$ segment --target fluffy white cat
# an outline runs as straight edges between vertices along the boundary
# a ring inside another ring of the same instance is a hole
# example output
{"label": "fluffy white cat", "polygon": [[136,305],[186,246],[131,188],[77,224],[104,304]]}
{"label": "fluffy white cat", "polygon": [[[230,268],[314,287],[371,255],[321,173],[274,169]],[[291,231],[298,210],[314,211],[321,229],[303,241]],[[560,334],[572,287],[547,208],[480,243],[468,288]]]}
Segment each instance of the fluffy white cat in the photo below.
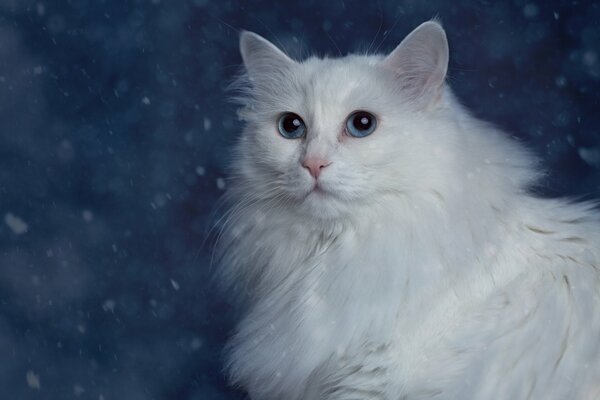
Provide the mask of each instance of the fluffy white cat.
{"label": "fluffy white cat", "polygon": [[445,82],[449,53],[445,32],[437,22],[426,22],[414,30],[389,56],[351,55],[341,58],[311,58],[297,63],[261,36],[243,31],[240,46],[246,72],[239,86],[245,129],[237,144],[228,196],[231,205],[219,240],[220,280],[244,307],[244,315],[228,347],[228,370],[231,382],[247,391],[253,400],[328,399],[599,399],[600,391],[600,219],[591,204],[536,198],[530,191],[540,173],[534,157],[495,128],[474,118],[459,104]]}

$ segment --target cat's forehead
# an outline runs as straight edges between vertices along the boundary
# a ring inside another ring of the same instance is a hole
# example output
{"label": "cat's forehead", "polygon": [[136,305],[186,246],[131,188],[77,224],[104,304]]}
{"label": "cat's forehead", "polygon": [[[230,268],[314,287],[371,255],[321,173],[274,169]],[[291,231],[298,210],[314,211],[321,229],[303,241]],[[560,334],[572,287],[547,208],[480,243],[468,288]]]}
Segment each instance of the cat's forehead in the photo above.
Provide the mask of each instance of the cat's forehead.
{"label": "cat's forehead", "polygon": [[374,56],[361,56],[349,55],[349,56],[338,58],[323,58],[311,57],[300,64],[301,74],[305,77],[304,83],[318,90],[327,90],[333,87],[341,88],[348,87],[352,87],[371,80],[379,58]]}
{"label": "cat's forehead", "polygon": [[337,123],[351,112],[357,110],[385,111],[393,101],[389,96],[394,85],[390,80],[389,73],[378,65],[383,57],[375,56],[350,55],[342,58],[321,58],[313,57],[289,65],[266,77],[262,75],[254,95],[253,114],[258,118],[274,119],[283,112],[295,112],[308,121],[321,121],[325,123]]}
{"label": "cat's forehead", "polygon": [[299,65],[296,78],[298,87],[301,91],[304,104],[314,109],[325,108],[334,111],[336,106],[342,108],[351,107],[358,103],[364,103],[374,96],[375,90],[375,79],[378,74],[378,70],[376,66],[379,57],[351,56],[340,58],[310,58]]}

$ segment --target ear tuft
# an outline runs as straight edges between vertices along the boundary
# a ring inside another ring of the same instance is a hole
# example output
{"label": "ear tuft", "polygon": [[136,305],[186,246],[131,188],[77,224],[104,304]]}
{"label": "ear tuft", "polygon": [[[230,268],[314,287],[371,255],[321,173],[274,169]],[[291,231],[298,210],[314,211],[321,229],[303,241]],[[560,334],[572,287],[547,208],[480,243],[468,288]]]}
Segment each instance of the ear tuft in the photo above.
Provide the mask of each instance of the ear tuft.
{"label": "ear tuft", "polygon": [[416,98],[434,95],[428,100],[433,100],[438,98],[444,83],[447,71],[449,58],[449,51],[447,39],[444,29],[437,21],[429,21],[422,24],[415,29],[381,62],[382,66],[395,72],[403,88],[408,92],[410,96]]}
{"label": "ear tuft", "polygon": [[240,51],[244,65],[250,77],[255,78],[261,75],[265,75],[288,68],[296,63],[278,48],[266,39],[255,33],[247,31],[242,31],[240,37]]}

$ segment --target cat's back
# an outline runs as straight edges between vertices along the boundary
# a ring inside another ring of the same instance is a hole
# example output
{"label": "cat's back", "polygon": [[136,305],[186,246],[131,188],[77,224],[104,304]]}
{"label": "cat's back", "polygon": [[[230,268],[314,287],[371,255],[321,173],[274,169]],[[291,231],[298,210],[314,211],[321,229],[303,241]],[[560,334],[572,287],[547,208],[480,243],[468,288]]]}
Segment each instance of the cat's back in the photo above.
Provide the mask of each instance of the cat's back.
{"label": "cat's back", "polygon": [[498,236],[489,236],[474,260],[473,268],[459,279],[446,286],[442,285],[435,291],[436,302],[410,311],[411,304],[405,304],[398,320],[398,335],[386,349],[385,364],[393,366],[388,372],[397,377],[388,393],[412,399],[600,399],[600,257],[600,216],[591,204],[542,199],[523,195],[515,205],[497,213]]}
{"label": "cat's back", "polygon": [[[516,266],[520,271],[488,300],[488,313],[504,308],[497,321],[491,320],[490,334],[467,370],[463,380],[457,380],[445,398],[466,398],[489,399],[495,398],[600,399],[600,263],[600,216],[591,204],[532,198],[523,199],[512,217],[512,234],[506,235],[506,240],[511,242],[509,253],[499,254],[496,269],[510,269]],[[465,342],[465,349],[473,345]],[[479,332],[486,332],[485,328],[480,327]]]}

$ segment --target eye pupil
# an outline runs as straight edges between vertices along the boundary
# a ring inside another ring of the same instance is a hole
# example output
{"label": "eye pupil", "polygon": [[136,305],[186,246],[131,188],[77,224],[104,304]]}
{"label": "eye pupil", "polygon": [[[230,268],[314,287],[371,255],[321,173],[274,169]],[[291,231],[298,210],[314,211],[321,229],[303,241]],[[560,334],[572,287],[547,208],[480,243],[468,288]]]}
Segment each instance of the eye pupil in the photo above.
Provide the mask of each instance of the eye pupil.
{"label": "eye pupil", "polygon": [[370,119],[366,116],[356,116],[354,120],[354,124],[357,129],[368,129],[368,128],[370,125]]}
{"label": "eye pupil", "polygon": [[352,114],[351,114],[347,121],[347,132],[350,136],[357,137],[362,137],[366,136],[370,134],[375,130],[376,126],[376,121],[375,117],[371,114],[365,111],[358,111]]}
{"label": "eye pupil", "polygon": [[284,123],[285,128],[290,131],[295,131],[301,125],[297,118],[286,118],[285,122]]}
{"label": "eye pupil", "polygon": [[279,131],[282,136],[289,139],[294,139],[302,137],[304,134],[306,129],[303,120],[299,116],[293,113],[285,113],[280,117],[278,125]]}
{"label": "eye pupil", "polygon": [[283,126],[286,131],[291,132],[292,132],[296,130],[302,125],[301,121],[297,118],[290,116],[289,116],[284,119]]}

